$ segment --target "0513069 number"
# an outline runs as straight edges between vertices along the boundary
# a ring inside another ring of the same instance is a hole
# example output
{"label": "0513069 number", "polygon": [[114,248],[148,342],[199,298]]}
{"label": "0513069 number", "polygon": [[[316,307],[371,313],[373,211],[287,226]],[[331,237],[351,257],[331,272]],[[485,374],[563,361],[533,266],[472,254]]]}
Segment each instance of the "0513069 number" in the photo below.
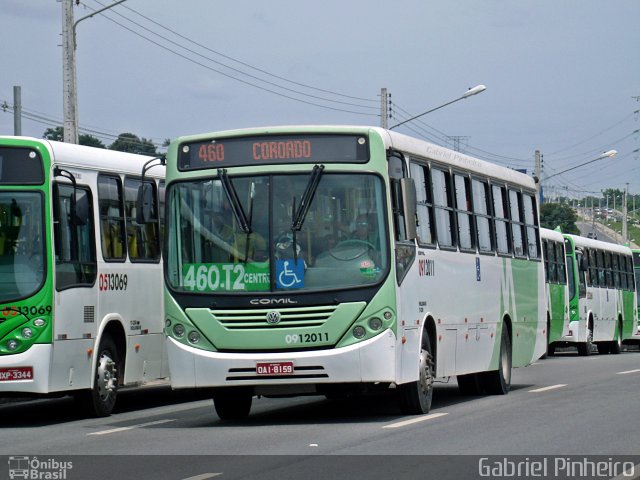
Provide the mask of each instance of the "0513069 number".
{"label": "0513069 number", "polygon": [[329,341],[329,336],[327,332],[315,332],[313,333],[293,334],[289,334],[285,336],[285,342],[288,344],[315,343],[325,342]]}

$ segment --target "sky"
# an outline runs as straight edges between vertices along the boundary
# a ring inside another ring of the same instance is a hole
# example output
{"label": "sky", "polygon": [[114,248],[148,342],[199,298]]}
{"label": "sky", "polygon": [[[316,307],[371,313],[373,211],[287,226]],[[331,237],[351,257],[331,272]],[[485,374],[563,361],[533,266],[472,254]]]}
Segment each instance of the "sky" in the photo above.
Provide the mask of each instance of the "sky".
{"label": "sky", "polygon": [[[401,0],[325,0],[318,2],[295,0],[130,0],[77,24],[77,67],[79,132],[90,133],[109,145],[121,133],[130,132],[159,144],[182,135],[269,125],[320,124],[380,125],[380,91],[385,87],[392,96],[390,126],[460,97],[467,89],[483,83],[488,88],[482,93],[454,103],[396,129],[501,165],[533,171],[535,150],[542,152],[544,191],[581,198],[608,188],[628,189],[631,194],[640,194],[640,51],[640,0]],[[0,126],[0,135],[13,135],[13,85],[22,87],[22,134],[41,138],[46,129],[62,124],[62,4],[57,0],[1,0],[0,50],[3,58],[0,78]],[[113,0],[80,0],[74,11],[75,21],[109,4]],[[610,149],[618,150],[616,157],[590,162]],[[575,166],[570,172],[544,179]]]}

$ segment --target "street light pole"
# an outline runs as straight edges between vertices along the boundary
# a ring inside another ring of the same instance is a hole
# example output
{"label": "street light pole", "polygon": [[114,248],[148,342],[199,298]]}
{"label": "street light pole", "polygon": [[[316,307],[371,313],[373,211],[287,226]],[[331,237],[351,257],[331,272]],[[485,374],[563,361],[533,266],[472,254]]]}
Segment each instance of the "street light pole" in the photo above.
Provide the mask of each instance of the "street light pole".
{"label": "street light pole", "polygon": [[65,142],[77,144],[79,140],[78,127],[77,94],[76,51],[76,28],[78,23],[95,15],[126,1],[127,0],[120,0],[91,14],[81,18],[74,23],[73,18],[73,4],[74,0],[62,0],[63,32],[63,115],[63,132]]}
{"label": "street light pole", "polygon": [[617,150],[610,150],[605,152],[598,157],[592,160],[586,162],[564,170],[556,173],[545,178],[545,181],[549,180],[549,179],[580,167],[584,166],[602,159],[612,157],[617,154]]}
{"label": "street light pole", "polygon": [[407,123],[425,115],[435,111],[458,101],[480,93],[487,89],[485,85],[478,85],[468,90],[461,96],[453,100],[415,116],[408,119],[393,126],[389,127],[389,130],[395,129],[397,127]]}

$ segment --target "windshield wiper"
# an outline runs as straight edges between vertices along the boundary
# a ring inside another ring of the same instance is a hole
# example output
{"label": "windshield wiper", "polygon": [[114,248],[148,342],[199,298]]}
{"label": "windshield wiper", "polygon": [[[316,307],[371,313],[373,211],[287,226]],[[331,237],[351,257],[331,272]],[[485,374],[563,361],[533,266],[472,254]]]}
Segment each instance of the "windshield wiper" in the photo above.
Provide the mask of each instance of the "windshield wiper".
{"label": "windshield wiper", "polygon": [[218,173],[226,196],[231,206],[234,215],[242,232],[248,235],[252,232],[250,221],[245,213],[234,186],[229,177],[226,169],[218,169]]}
{"label": "windshield wiper", "polygon": [[297,244],[296,233],[301,230],[307,215],[321,179],[324,168],[324,165],[315,165],[313,168],[312,173],[300,201],[299,207],[296,209],[295,200],[295,196],[293,200],[292,217],[292,223],[291,227],[293,247],[294,260],[297,264]]}

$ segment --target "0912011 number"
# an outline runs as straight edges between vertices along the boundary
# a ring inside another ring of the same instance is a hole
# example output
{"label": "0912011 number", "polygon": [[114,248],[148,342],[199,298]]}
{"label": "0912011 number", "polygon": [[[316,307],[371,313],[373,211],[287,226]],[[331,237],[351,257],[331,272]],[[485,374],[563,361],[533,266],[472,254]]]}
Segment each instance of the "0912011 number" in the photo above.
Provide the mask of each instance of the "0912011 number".
{"label": "0912011 number", "polygon": [[289,334],[285,336],[285,342],[288,344],[315,343],[325,342],[329,341],[329,336],[327,332],[312,332],[314,333],[293,334]]}

